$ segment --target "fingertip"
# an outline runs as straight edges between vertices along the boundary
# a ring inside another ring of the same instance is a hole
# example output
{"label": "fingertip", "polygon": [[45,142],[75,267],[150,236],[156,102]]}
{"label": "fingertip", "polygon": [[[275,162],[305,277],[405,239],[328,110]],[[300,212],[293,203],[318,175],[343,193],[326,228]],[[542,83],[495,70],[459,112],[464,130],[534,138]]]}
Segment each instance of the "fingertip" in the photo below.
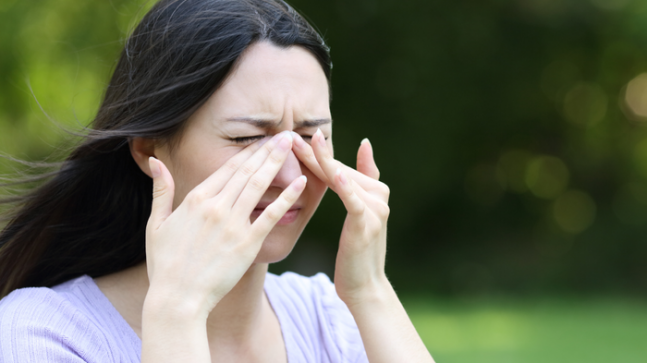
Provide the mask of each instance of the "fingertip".
{"label": "fingertip", "polygon": [[300,135],[293,131],[290,132],[293,140],[293,146],[294,146],[298,149],[299,149],[303,146],[304,142]]}
{"label": "fingertip", "polygon": [[151,173],[151,177],[154,179],[158,177],[161,173],[160,164],[158,160],[154,157],[152,156],[150,157],[149,158],[149,168]]}
{"label": "fingertip", "polygon": [[344,186],[348,184],[348,180],[344,172],[339,168],[337,168],[335,174],[340,183],[340,184]]}
{"label": "fingertip", "polygon": [[372,157],[373,152],[372,151],[372,145],[368,138],[364,138],[361,142],[360,144],[359,151],[357,151],[361,154],[365,154],[370,157]]}
{"label": "fingertip", "polygon": [[314,135],[316,138],[315,142],[321,146],[324,147],[326,142],[324,135],[320,128],[319,127]]}
{"label": "fingertip", "polygon": [[302,175],[297,178],[297,184],[296,182],[295,187],[298,191],[302,191],[305,187],[307,183],[307,177],[304,175]]}

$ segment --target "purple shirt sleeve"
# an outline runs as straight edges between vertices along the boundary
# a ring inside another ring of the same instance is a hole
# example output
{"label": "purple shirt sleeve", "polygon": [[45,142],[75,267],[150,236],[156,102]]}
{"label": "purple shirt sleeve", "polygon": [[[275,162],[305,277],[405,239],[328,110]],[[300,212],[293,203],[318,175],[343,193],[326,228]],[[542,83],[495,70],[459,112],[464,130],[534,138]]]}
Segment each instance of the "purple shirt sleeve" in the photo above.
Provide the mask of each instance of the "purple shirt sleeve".
{"label": "purple shirt sleeve", "polygon": [[111,354],[107,349],[107,344],[103,335],[91,321],[67,300],[51,289],[45,288],[26,288],[16,290],[0,301],[0,363],[27,362],[59,362],[63,363],[90,362],[109,362],[113,361]]}

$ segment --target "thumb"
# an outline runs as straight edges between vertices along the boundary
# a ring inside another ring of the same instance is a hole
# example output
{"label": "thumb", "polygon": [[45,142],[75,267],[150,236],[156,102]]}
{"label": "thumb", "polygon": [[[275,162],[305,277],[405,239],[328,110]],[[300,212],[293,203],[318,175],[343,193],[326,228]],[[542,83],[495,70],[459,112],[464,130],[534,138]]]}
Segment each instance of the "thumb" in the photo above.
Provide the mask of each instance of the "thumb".
{"label": "thumb", "polygon": [[149,228],[156,229],[172,214],[174,194],[174,181],[167,167],[159,160],[153,157],[149,157],[149,166],[153,180],[153,197],[151,214],[149,220]]}
{"label": "thumb", "polygon": [[357,158],[357,171],[376,180],[379,180],[380,173],[374,160],[372,146],[369,140],[366,137],[361,143],[358,151]]}

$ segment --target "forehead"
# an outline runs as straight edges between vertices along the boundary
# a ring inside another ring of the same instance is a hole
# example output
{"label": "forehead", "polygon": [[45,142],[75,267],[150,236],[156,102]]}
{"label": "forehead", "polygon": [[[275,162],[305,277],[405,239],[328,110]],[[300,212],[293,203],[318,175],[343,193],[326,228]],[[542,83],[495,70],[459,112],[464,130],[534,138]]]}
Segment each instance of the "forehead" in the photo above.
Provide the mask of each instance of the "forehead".
{"label": "forehead", "polygon": [[320,64],[310,52],[298,45],[285,48],[274,45],[268,42],[258,42],[248,48],[221,87],[217,90],[209,101],[211,111],[224,118],[232,117],[251,116],[263,117],[281,120],[287,117],[297,119],[330,117],[329,104],[328,83]]}

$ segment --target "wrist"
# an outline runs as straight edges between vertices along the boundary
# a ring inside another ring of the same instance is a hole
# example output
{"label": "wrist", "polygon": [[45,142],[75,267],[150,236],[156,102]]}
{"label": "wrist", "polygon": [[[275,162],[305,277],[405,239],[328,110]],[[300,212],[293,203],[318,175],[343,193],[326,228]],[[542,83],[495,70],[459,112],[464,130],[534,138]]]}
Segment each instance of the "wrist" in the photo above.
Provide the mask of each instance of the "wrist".
{"label": "wrist", "polygon": [[385,275],[371,281],[360,288],[354,289],[351,291],[337,291],[342,301],[348,306],[351,311],[355,309],[364,309],[370,306],[378,306],[387,303],[395,296],[397,300],[397,296],[392,286]]}
{"label": "wrist", "polygon": [[147,293],[143,307],[143,320],[151,317],[157,320],[164,320],[170,323],[195,321],[200,322],[205,321],[211,309],[204,308],[205,304],[201,302],[204,299],[194,298],[190,298],[187,294],[175,292],[166,292],[161,289],[155,289],[151,288]]}

